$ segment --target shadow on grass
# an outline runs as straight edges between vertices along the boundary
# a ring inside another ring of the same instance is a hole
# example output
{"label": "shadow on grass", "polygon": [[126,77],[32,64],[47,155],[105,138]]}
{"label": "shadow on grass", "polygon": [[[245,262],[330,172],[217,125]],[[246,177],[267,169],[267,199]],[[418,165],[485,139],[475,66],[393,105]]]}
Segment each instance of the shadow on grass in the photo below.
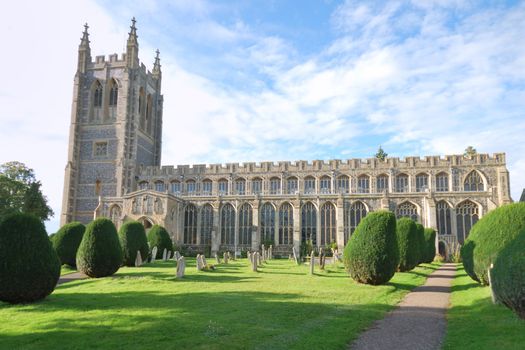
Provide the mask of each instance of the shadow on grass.
{"label": "shadow on grass", "polygon": [[[148,347],[154,344],[154,348],[181,348],[204,349],[251,349],[328,348],[341,348],[374,320],[382,317],[392,306],[379,304],[353,305],[305,302],[302,295],[289,293],[245,292],[228,292],[212,293],[200,292],[178,293],[162,293],[139,291],[123,292],[54,294],[45,301],[17,311],[17,314],[56,315],[46,319],[45,327],[37,327],[39,332],[0,333],[0,342],[3,348],[45,349],[58,348],[82,348],[81,344],[94,348],[121,348],[132,349]],[[318,335],[322,329],[323,337]]]}

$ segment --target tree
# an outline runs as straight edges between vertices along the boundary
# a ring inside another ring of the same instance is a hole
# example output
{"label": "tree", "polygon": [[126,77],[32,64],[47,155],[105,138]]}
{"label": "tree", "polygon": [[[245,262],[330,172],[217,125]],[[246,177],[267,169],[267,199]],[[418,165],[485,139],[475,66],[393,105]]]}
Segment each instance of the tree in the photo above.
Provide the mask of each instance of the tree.
{"label": "tree", "polygon": [[471,146],[469,146],[465,149],[464,153],[464,157],[469,158],[471,158],[477,154],[477,150]]}
{"label": "tree", "polygon": [[376,158],[381,160],[384,161],[388,155],[382,148],[380,145],[379,148],[376,154],[375,155]]}
{"label": "tree", "polygon": [[15,212],[21,212],[35,215],[43,221],[48,219],[54,215],[52,210],[47,203],[47,198],[41,193],[41,182],[36,180],[33,169],[27,168],[25,164],[14,161],[0,165],[0,218],[8,214]]}

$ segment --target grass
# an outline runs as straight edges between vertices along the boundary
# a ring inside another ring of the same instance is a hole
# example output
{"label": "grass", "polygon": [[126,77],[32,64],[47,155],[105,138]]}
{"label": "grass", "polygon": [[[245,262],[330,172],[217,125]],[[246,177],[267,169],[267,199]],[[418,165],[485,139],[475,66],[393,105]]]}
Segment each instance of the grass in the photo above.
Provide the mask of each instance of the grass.
{"label": "grass", "polygon": [[232,261],[227,265],[221,264],[213,272],[196,272],[195,259],[188,259],[185,279],[174,279],[175,270],[174,262],[157,262],[138,268],[122,268],[113,277],[75,281],[57,287],[53,294],[39,303],[24,305],[10,305],[0,302],[0,319],[5,320],[0,326],[0,347],[7,349],[130,349],[159,348],[224,349],[342,349],[363,330],[394,307],[408,291],[424,282],[427,275],[438,268],[438,264],[425,264],[408,273],[397,273],[387,285],[373,286],[357,284],[347,276],[342,266],[327,266],[327,270],[310,277],[307,265],[298,266],[287,260],[272,260],[257,272],[251,272],[246,259]]}
{"label": "grass", "polygon": [[451,307],[447,315],[448,323],[444,345],[444,349],[473,349],[477,350],[488,349],[525,349],[525,320],[521,320],[509,309],[501,305],[494,305],[491,300],[490,288],[482,286],[470,278],[460,265],[452,286]]}
{"label": "grass", "polygon": [[61,272],[60,274],[61,276],[70,274],[76,272],[77,272],[77,270],[73,268],[68,265],[62,265],[61,268]]}

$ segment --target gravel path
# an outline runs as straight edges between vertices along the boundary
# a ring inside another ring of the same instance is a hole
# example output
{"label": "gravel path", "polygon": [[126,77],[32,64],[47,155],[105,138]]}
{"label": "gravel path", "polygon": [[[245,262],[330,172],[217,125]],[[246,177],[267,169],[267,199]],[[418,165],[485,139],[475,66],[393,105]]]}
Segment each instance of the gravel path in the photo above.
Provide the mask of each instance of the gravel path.
{"label": "gravel path", "polygon": [[350,344],[349,349],[406,349],[415,350],[440,349],[446,329],[446,312],[449,306],[450,286],[456,271],[456,264],[444,264],[431,274],[424,285],[416,288],[404,298],[395,310],[387,314],[385,318],[376,322],[357,339],[354,343]]}
{"label": "gravel path", "polygon": [[74,272],[76,273],[72,273],[65,275],[61,276],[57,284],[58,285],[68,282],[76,280],[83,279],[87,278],[87,276],[79,272]]}

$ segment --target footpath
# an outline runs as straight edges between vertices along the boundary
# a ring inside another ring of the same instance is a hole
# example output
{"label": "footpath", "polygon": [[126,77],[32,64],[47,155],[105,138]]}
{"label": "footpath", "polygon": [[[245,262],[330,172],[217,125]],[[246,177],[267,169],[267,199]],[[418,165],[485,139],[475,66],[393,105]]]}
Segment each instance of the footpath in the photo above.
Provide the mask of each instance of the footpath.
{"label": "footpath", "polygon": [[424,285],[416,288],[406,296],[396,309],[387,314],[384,319],[377,321],[354,342],[349,345],[349,349],[363,350],[388,349],[432,350],[440,349],[446,329],[446,312],[448,308],[451,289],[451,284],[456,272],[456,264],[444,264],[431,274]]}

